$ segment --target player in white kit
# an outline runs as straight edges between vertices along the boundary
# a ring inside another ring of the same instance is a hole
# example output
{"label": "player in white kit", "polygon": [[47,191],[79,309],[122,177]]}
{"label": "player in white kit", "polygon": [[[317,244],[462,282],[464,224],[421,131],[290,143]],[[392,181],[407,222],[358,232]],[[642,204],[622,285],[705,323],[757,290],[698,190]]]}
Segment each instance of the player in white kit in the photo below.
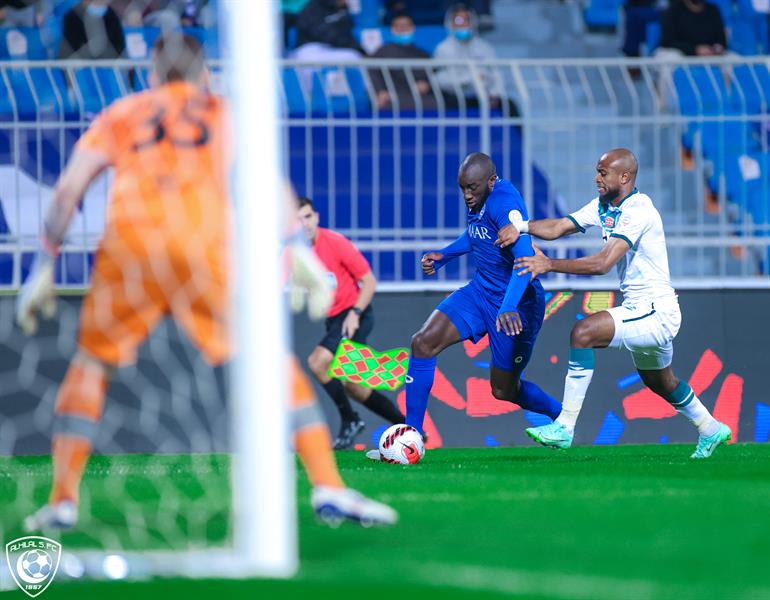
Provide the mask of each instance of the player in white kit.
{"label": "player in white kit", "polygon": [[594,371],[594,348],[624,348],[630,351],[635,365],[645,385],[668,402],[698,428],[699,441],[691,458],[708,458],[720,444],[731,440],[731,429],[715,419],[697,397],[687,382],[677,379],[672,370],[673,342],[682,321],[676,294],[670,283],[667,253],[661,216],[649,197],[634,187],[639,163],[628,149],[615,149],[604,154],[597,164],[595,181],[600,195],[579,210],[564,218],[523,221],[516,215],[511,215],[512,225],[500,230],[496,244],[506,248],[526,232],[541,239],[550,240],[600,226],[605,244],[598,254],[576,259],[550,259],[541,253],[517,259],[514,264],[520,268],[519,275],[535,277],[548,272],[588,275],[603,275],[616,265],[623,297],[623,305],[593,314],[577,322],[571,332],[569,361],[561,414],[552,424],[527,429],[527,434],[543,445],[567,449],[572,443],[576,422]]}

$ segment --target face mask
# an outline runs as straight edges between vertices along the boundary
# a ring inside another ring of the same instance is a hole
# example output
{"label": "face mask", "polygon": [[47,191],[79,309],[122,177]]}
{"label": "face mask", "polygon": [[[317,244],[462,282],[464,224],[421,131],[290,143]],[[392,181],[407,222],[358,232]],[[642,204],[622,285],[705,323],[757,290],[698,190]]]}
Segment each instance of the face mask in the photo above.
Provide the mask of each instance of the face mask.
{"label": "face mask", "polygon": [[107,10],[107,5],[99,5],[89,4],[86,8],[86,12],[90,15],[96,17],[102,17],[106,14]]}
{"label": "face mask", "polygon": [[395,44],[404,46],[412,44],[414,37],[414,31],[406,33],[391,33],[391,41]]}
{"label": "face mask", "polygon": [[471,39],[472,35],[472,31],[469,29],[457,29],[452,32],[455,38],[460,41],[467,41]]}

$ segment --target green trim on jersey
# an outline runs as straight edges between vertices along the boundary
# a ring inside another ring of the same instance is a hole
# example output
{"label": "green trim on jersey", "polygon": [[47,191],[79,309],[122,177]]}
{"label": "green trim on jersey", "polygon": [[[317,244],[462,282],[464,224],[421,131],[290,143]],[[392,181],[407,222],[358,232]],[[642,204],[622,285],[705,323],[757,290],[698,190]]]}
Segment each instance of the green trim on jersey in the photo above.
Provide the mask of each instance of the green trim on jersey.
{"label": "green trim on jersey", "polygon": [[580,225],[572,215],[567,215],[567,218],[572,221],[572,222],[582,234],[586,232],[585,228]]}
{"label": "green trim on jersey", "polygon": [[634,248],[634,244],[625,236],[621,234],[611,233],[608,237],[613,237],[621,239],[628,243],[629,247],[632,249]]}
{"label": "green trim on jersey", "polygon": [[615,208],[619,208],[625,200],[634,195],[640,192],[637,187],[634,187],[632,191],[626,196],[616,205],[615,204]]}

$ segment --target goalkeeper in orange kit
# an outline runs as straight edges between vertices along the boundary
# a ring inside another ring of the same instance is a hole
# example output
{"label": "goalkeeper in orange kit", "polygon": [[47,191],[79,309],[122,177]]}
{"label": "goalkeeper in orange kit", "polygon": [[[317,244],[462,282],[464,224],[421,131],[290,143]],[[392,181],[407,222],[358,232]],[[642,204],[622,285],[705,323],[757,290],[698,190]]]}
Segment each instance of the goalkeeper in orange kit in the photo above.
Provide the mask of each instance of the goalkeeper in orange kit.
{"label": "goalkeeper in orange kit", "polygon": [[[38,314],[54,315],[54,266],[74,213],[90,183],[109,166],[115,169],[105,233],[97,249],[91,286],[82,306],[77,350],[58,392],[52,444],[53,484],[48,503],[24,521],[25,529],[70,528],[76,525],[79,487],[101,417],[112,368],[135,361],[137,349],[163,317],[171,315],[211,365],[223,364],[231,355],[228,266],[233,214],[227,191],[227,140],[223,100],[205,90],[206,72],[200,44],[189,35],[173,34],[161,36],[153,49],[151,90],[126,97],[103,111],[79,141],[57,184],[41,237],[41,248],[17,301],[16,320],[28,335],[36,332]],[[393,510],[344,487],[331,452],[331,441],[307,380],[293,359],[291,368],[296,447],[313,485],[313,505],[320,516],[376,524],[391,524],[398,518]],[[299,281],[312,289],[316,304],[324,297],[323,276],[307,258],[310,252],[300,249],[293,253],[293,269]]]}

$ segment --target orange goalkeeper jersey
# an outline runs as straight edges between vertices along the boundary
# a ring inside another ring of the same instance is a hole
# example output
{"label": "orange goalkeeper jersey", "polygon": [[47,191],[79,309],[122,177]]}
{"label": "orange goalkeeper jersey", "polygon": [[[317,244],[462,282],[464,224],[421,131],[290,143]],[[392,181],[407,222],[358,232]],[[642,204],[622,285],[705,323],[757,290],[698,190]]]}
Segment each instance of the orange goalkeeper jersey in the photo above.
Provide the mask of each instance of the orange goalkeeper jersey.
{"label": "orange goalkeeper jersey", "polygon": [[173,83],[120,100],[102,113],[78,142],[77,149],[97,152],[106,156],[115,170],[104,236],[97,251],[91,286],[84,302],[81,316],[79,344],[85,351],[110,365],[133,361],[138,347],[163,316],[170,313],[212,364],[222,363],[230,355],[228,254],[232,216],[226,183],[228,166],[223,101],[187,83]]}
{"label": "orange goalkeeper jersey", "polygon": [[230,208],[227,193],[227,143],[223,125],[224,113],[222,100],[186,82],[174,82],[153,90],[135,94],[118,101],[99,115],[78,142],[77,149],[96,151],[106,156],[115,170],[107,219],[107,233],[125,228],[163,228],[167,235],[194,236],[199,244],[211,238],[220,238],[227,232]]}

